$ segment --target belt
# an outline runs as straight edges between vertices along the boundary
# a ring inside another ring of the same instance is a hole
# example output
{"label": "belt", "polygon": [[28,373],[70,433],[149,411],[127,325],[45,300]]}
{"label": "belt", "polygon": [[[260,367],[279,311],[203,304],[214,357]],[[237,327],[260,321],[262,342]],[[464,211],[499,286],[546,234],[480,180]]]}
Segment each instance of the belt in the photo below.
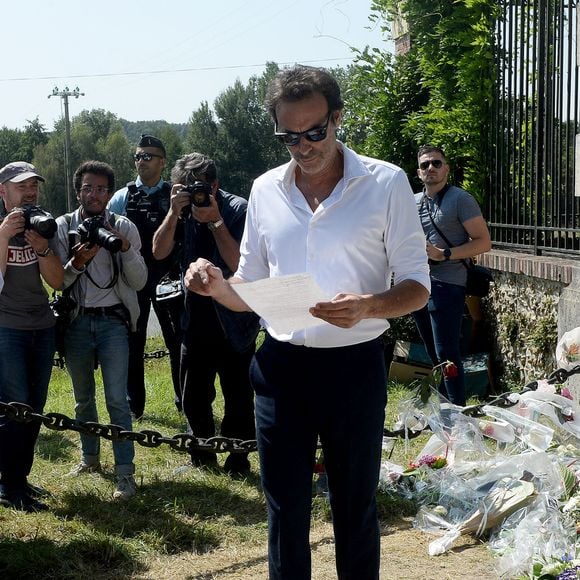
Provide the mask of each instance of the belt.
{"label": "belt", "polygon": [[101,307],[80,307],[79,312],[80,315],[89,314],[103,316],[110,314],[117,314],[124,309],[122,304],[118,304],[116,305]]}

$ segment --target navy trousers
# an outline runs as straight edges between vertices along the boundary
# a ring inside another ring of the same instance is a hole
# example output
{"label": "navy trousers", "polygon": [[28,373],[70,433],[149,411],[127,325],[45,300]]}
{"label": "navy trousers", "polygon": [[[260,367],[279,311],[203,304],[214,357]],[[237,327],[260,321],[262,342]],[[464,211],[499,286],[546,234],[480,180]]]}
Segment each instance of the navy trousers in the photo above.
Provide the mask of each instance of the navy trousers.
{"label": "navy trousers", "polygon": [[413,314],[418,329],[427,351],[434,365],[447,361],[453,362],[457,368],[457,375],[444,377],[439,390],[446,398],[456,405],[465,406],[466,402],[464,371],[461,355],[461,334],[462,320],[465,307],[465,287],[432,280],[430,297],[427,305]]}
{"label": "navy trousers", "polygon": [[287,579],[298,580],[311,578],[311,563],[309,537],[312,495],[312,479],[318,436],[322,444],[327,472],[335,538],[337,571],[339,579],[374,580],[379,577],[380,551],[380,536],[375,497],[379,473],[386,401],[386,373],[381,339],[353,346],[336,348],[311,348],[279,342],[268,336],[255,356],[250,371],[252,383],[256,393],[256,424],[262,483],[268,505],[269,539],[269,571],[271,580]]}
{"label": "navy trousers", "polygon": [[141,290],[137,294],[140,311],[136,331],[131,333],[129,337],[129,368],[127,384],[127,396],[131,410],[137,418],[142,417],[145,407],[146,396],[144,355],[146,344],[148,322],[152,305],[156,314],[169,355],[176,408],[181,409],[181,389],[179,372],[181,339],[181,318],[183,310],[183,304],[178,301],[167,306],[159,304],[155,301],[155,292],[157,281],[150,273],[146,286]]}

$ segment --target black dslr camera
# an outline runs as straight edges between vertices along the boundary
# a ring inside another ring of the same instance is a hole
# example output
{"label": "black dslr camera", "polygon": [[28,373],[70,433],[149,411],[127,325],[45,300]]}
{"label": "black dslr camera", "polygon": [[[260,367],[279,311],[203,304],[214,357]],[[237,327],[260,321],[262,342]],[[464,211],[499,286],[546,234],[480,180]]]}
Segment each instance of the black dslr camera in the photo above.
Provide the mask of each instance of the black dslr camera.
{"label": "black dslr camera", "polygon": [[25,219],[25,229],[30,229],[36,232],[44,238],[49,239],[53,238],[57,230],[56,220],[52,216],[52,215],[36,205],[28,204],[23,204],[21,207],[23,215]]}
{"label": "black dslr camera", "polygon": [[196,180],[194,183],[183,187],[182,190],[190,194],[191,204],[197,207],[206,207],[210,205],[210,195],[212,191],[212,185],[206,181]]}
{"label": "black dslr camera", "polygon": [[122,246],[122,240],[109,231],[105,226],[104,216],[98,215],[86,219],[78,226],[77,231],[80,237],[80,242],[92,245],[97,245],[104,248],[112,253],[118,252]]}

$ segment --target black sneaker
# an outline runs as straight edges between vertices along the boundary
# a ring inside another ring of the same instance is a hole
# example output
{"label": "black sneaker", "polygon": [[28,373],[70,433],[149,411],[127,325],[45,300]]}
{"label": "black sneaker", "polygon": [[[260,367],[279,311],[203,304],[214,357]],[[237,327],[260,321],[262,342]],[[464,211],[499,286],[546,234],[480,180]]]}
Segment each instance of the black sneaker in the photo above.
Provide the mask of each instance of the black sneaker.
{"label": "black sneaker", "polygon": [[250,472],[250,463],[248,457],[246,453],[230,453],[226,460],[224,464],[224,470],[229,474],[233,476],[247,476]]}
{"label": "black sneaker", "polygon": [[30,513],[45,511],[49,510],[48,505],[30,496],[24,491],[19,491],[8,495],[0,497],[0,505],[10,509],[14,509]]}
{"label": "black sneaker", "polygon": [[39,486],[34,485],[28,482],[27,483],[25,489],[26,493],[32,498],[37,499],[45,497],[49,497],[51,495],[49,491]]}

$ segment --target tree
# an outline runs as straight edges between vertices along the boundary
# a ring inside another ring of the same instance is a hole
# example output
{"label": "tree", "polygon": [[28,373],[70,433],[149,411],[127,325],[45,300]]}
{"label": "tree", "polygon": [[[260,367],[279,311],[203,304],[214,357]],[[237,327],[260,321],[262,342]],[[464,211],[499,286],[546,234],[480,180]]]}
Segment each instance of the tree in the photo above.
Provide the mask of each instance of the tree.
{"label": "tree", "polygon": [[24,130],[3,128],[0,131],[0,168],[11,161],[23,161],[32,162],[34,155],[34,150],[36,146],[47,142],[48,138],[46,130],[36,117],[33,121],[28,121]]}
{"label": "tree", "polygon": [[218,152],[218,124],[215,119],[214,115],[206,101],[203,101],[199,108],[192,113],[189,122],[189,126],[185,143],[185,148],[186,152],[200,152],[216,160]]}
{"label": "tree", "polygon": [[135,171],[135,167],[131,155],[132,149],[129,144],[126,136],[121,126],[116,124],[111,129],[108,135],[100,144],[98,155],[100,159],[105,161],[111,165],[114,169],[117,189],[123,186],[128,182],[134,179]]}
{"label": "tree", "polygon": [[[387,30],[395,14],[402,15],[407,21],[411,37],[411,48],[409,54],[392,57],[379,49],[367,50],[359,54],[351,92],[349,137],[363,144],[368,154],[396,161],[414,175],[415,153],[418,147],[428,143],[442,147],[455,168],[454,177],[481,201],[486,187],[485,172],[481,171],[481,160],[486,158],[488,122],[492,100],[494,27],[499,8],[496,0],[404,0],[374,0],[372,5],[373,19],[384,22],[383,28]],[[356,119],[363,119],[361,134]]]}
{"label": "tree", "polygon": [[[114,168],[117,182],[121,186],[134,177],[134,167],[131,160],[131,148],[120,123],[115,115],[100,109],[90,111],[84,110],[71,120],[71,140],[70,163],[72,173],[83,161],[94,159],[107,162]],[[35,164],[46,179],[41,198],[43,205],[56,216],[67,211],[65,184],[64,139],[65,132],[64,119],[60,118],[55,124],[55,128],[46,142],[35,148]]]}
{"label": "tree", "polygon": [[33,121],[28,120],[23,132],[21,139],[20,154],[20,158],[28,160],[32,160],[34,156],[34,151],[37,146],[46,143],[49,137],[45,127],[39,121],[38,117],[32,120]]}
{"label": "tree", "polygon": [[3,127],[0,131],[0,167],[2,167],[8,163],[17,160],[22,160],[27,161],[27,159],[20,159],[19,157],[21,136],[20,135],[21,131],[14,129],[10,129]]}
{"label": "tree", "polygon": [[165,177],[168,181],[170,178],[170,173],[177,160],[183,153],[183,145],[182,140],[175,126],[167,124],[169,125],[162,127],[156,136],[162,141],[166,149],[166,162]]}
{"label": "tree", "polygon": [[264,98],[267,86],[273,75],[278,72],[278,66],[269,62],[265,71],[260,77],[253,75],[245,86],[238,80],[218,96],[214,102],[215,115],[206,101],[191,115],[185,150],[201,152],[213,158],[217,165],[220,181],[225,189],[242,196],[247,197],[254,179],[268,169],[288,160],[288,152],[273,139],[273,123],[263,106]]}
{"label": "tree", "polygon": [[363,154],[390,161],[404,168],[412,180],[416,174],[416,155],[417,143],[407,131],[408,118],[413,112],[421,109],[428,99],[420,83],[420,77],[414,53],[395,58],[389,53],[374,49],[366,49],[358,55],[356,66],[349,67],[350,73],[346,82],[344,123],[345,139],[347,143]]}

